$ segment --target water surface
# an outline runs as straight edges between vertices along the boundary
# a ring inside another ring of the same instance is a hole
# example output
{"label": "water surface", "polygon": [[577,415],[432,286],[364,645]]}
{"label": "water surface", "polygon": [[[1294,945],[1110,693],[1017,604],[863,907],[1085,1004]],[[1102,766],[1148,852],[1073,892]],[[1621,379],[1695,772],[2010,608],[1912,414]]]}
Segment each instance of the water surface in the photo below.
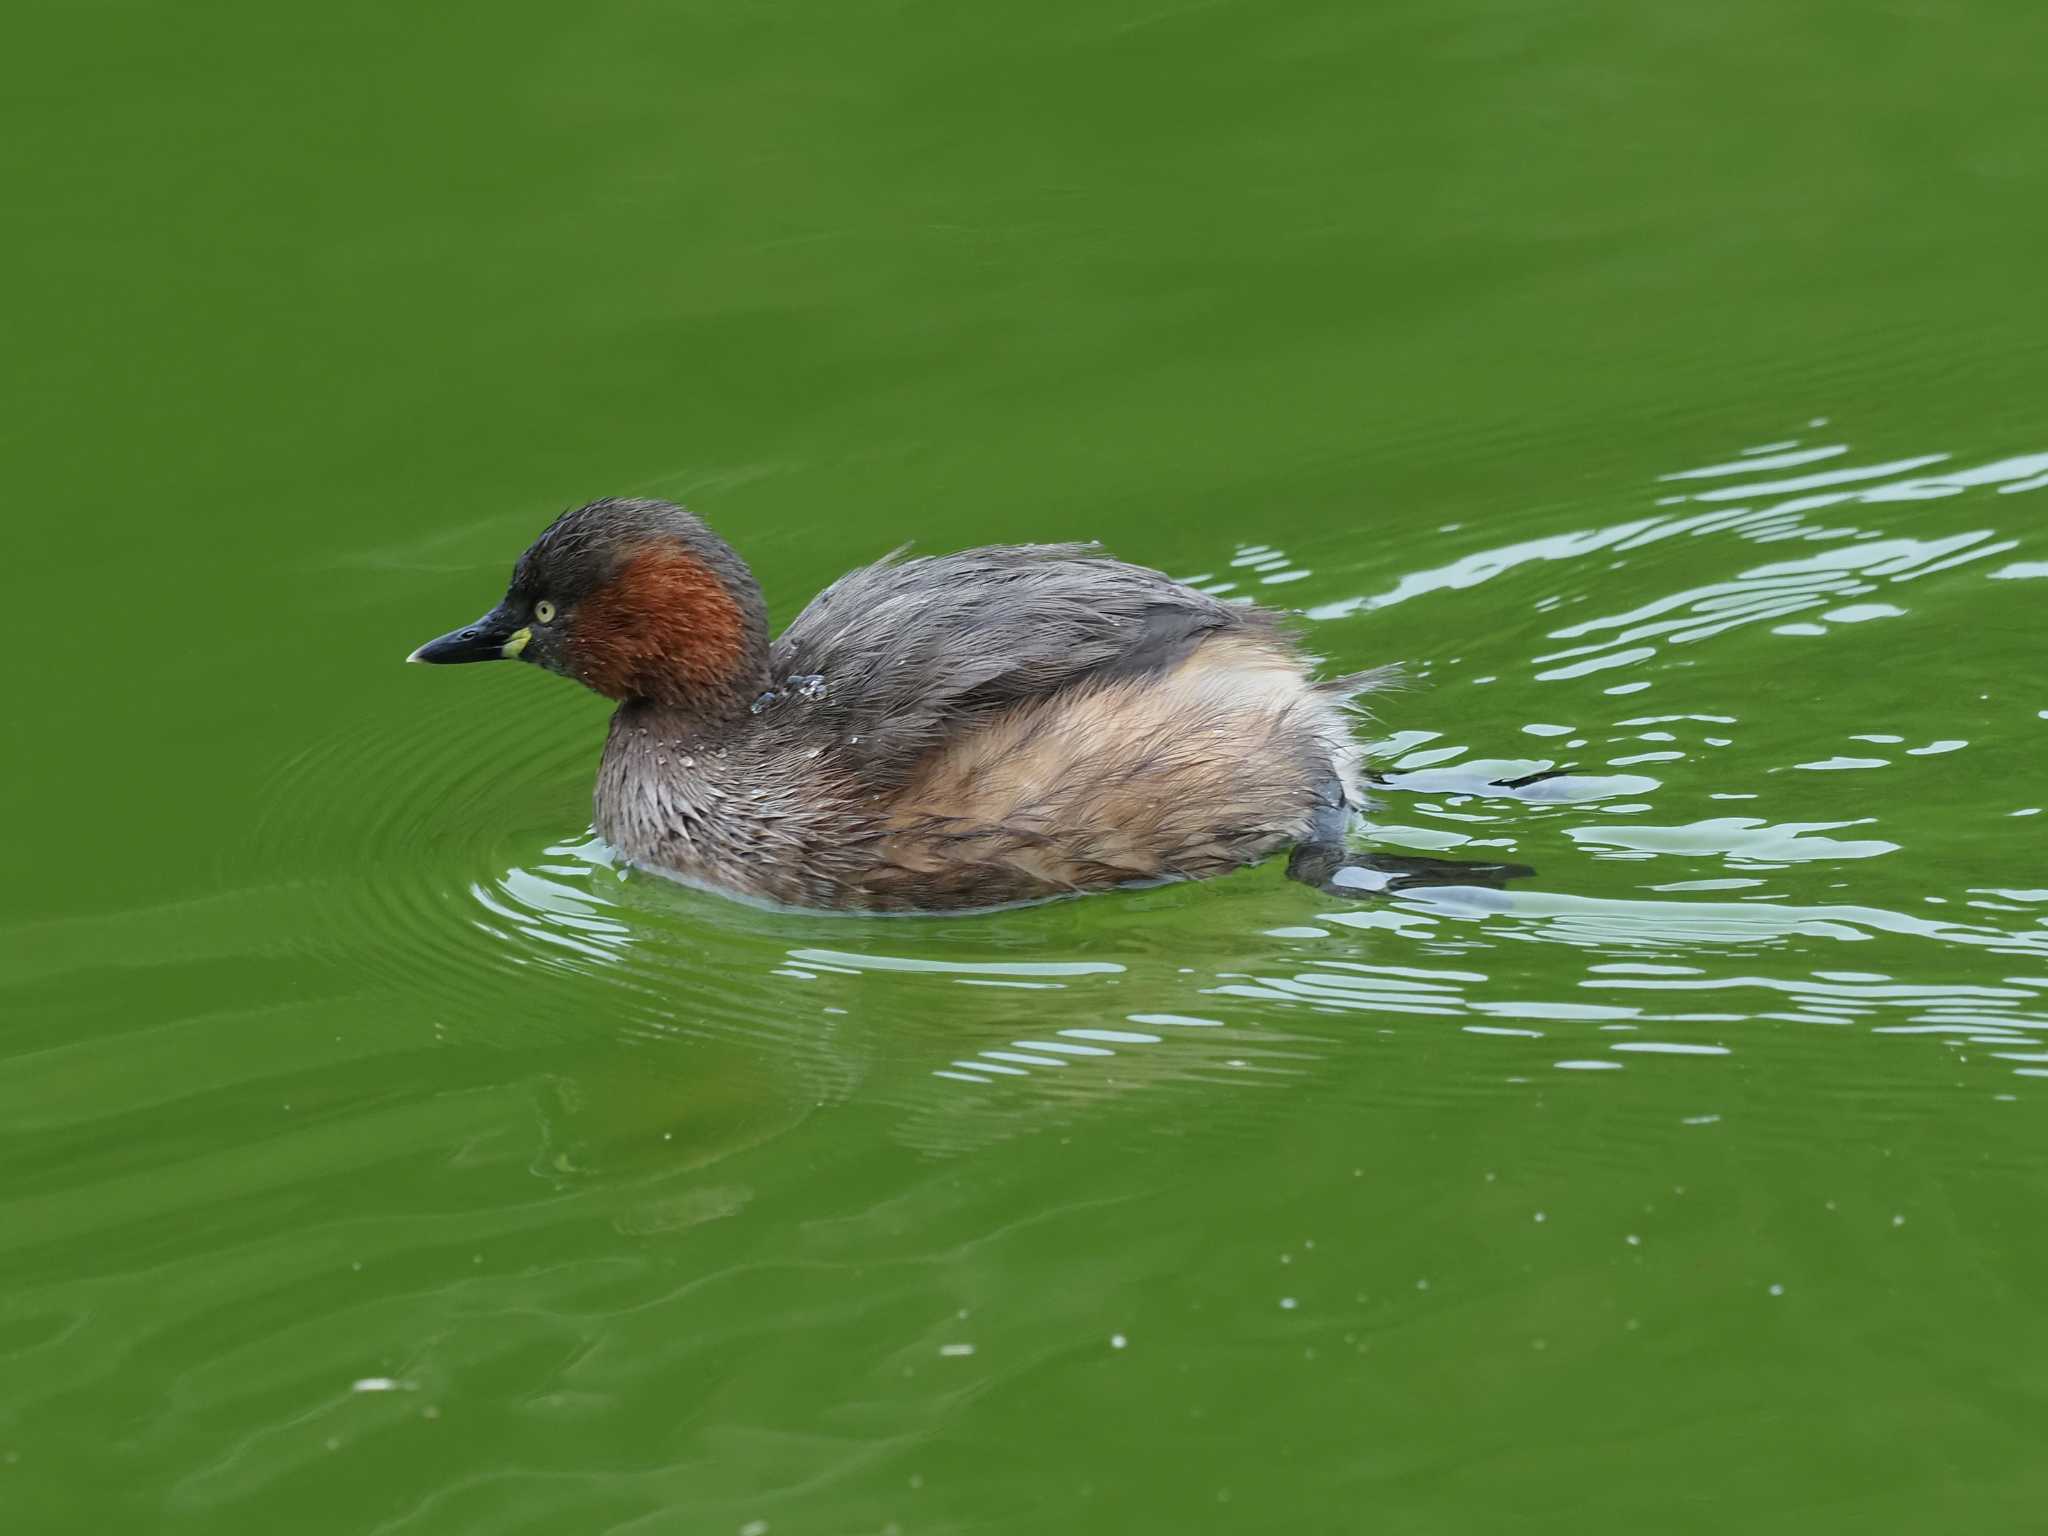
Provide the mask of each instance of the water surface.
{"label": "water surface", "polygon": [[[222,5],[31,8],[6,63],[9,288],[10,874],[0,892],[0,1500],[10,1530],[390,1532],[1987,1531],[2030,1529],[2043,1505],[2048,885],[2041,858],[2048,472],[2038,254],[2047,231],[2035,8],[1730,4],[1697,15],[1613,4],[1038,6],[1027,15],[889,5],[360,7],[316,17]],[[1416,680],[1376,720],[1382,847],[1533,865],[1528,882],[1340,903],[1262,868],[1228,880],[966,918],[879,921],[766,913],[617,870],[587,828],[604,704],[526,669],[404,669],[409,647],[480,610],[549,515],[599,493],[686,499],[754,562],[780,621],[843,568],[897,546],[1087,537],[1218,591],[1294,608],[1332,671],[1403,660]]]}

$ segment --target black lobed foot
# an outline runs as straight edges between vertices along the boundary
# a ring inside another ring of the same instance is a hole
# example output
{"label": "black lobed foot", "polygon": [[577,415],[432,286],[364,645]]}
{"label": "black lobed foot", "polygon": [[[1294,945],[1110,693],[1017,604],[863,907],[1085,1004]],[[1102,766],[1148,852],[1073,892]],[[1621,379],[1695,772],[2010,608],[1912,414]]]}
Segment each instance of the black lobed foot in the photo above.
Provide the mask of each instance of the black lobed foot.
{"label": "black lobed foot", "polygon": [[1288,863],[1287,876],[1338,897],[1365,898],[1421,887],[1475,886],[1499,890],[1509,881],[1533,876],[1534,870],[1521,864],[1449,860],[1418,855],[1365,852],[1334,843],[1305,843],[1297,846]]}
{"label": "black lobed foot", "polygon": [[1495,780],[1490,787],[1506,789],[1523,789],[1545,781],[1569,776],[1576,771],[1575,765],[1567,764],[1562,766],[1543,769],[1511,779]]}

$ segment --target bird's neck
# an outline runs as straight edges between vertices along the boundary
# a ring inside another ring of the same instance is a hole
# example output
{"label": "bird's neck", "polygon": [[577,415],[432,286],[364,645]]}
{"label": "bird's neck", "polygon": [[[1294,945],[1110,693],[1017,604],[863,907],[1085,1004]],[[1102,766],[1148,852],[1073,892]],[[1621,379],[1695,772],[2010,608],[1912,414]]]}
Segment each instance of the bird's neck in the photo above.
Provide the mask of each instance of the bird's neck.
{"label": "bird's neck", "polygon": [[746,859],[756,854],[763,809],[744,776],[741,759],[755,722],[743,712],[739,720],[707,715],[692,707],[637,700],[622,704],[613,716],[594,792],[598,834],[629,860],[677,869],[692,863],[720,863]]}

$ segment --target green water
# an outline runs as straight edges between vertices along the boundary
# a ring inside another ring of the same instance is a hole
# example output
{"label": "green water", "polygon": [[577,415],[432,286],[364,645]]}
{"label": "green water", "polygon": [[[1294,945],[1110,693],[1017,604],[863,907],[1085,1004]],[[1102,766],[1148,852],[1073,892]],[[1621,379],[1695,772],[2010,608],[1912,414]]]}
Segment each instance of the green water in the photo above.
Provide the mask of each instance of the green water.
{"label": "green water", "polygon": [[[3,82],[9,878],[0,887],[0,1523],[8,1531],[504,1533],[2019,1531],[2048,1503],[2048,877],[2042,876],[2048,200],[2041,5],[1536,3],[875,5],[58,6],[15,12]],[[1511,893],[1437,891],[1348,907],[1261,869],[1224,881],[965,919],[866,921],[767,914],[610,870],[586,827],[604,704],[524,668],[406,669],[406,650],[487,606],[519,548],[559,508],[607,492],[685,499],[744,550],[784,620],[835,573],[895,546],[1084,537],[1208,585],[1299,608],[1332,669],[1409,661],[1420,684],[1383,707],[1384,845],[1534,865]],[[1572,773],[1513,795],[1487,781],[1563,763]]]}

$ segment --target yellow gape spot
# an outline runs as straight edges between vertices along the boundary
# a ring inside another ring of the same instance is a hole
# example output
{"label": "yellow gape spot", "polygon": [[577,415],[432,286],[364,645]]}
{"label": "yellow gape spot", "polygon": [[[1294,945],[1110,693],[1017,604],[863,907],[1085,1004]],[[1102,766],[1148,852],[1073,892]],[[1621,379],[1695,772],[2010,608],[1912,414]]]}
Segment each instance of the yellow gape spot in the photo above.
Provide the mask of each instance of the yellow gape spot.
{"label": "yellow gape spot", "polygon": [[501,656],[506,659],[517,658],[532,638],[531,628],[521,628],[512,634],[501,647]]}

